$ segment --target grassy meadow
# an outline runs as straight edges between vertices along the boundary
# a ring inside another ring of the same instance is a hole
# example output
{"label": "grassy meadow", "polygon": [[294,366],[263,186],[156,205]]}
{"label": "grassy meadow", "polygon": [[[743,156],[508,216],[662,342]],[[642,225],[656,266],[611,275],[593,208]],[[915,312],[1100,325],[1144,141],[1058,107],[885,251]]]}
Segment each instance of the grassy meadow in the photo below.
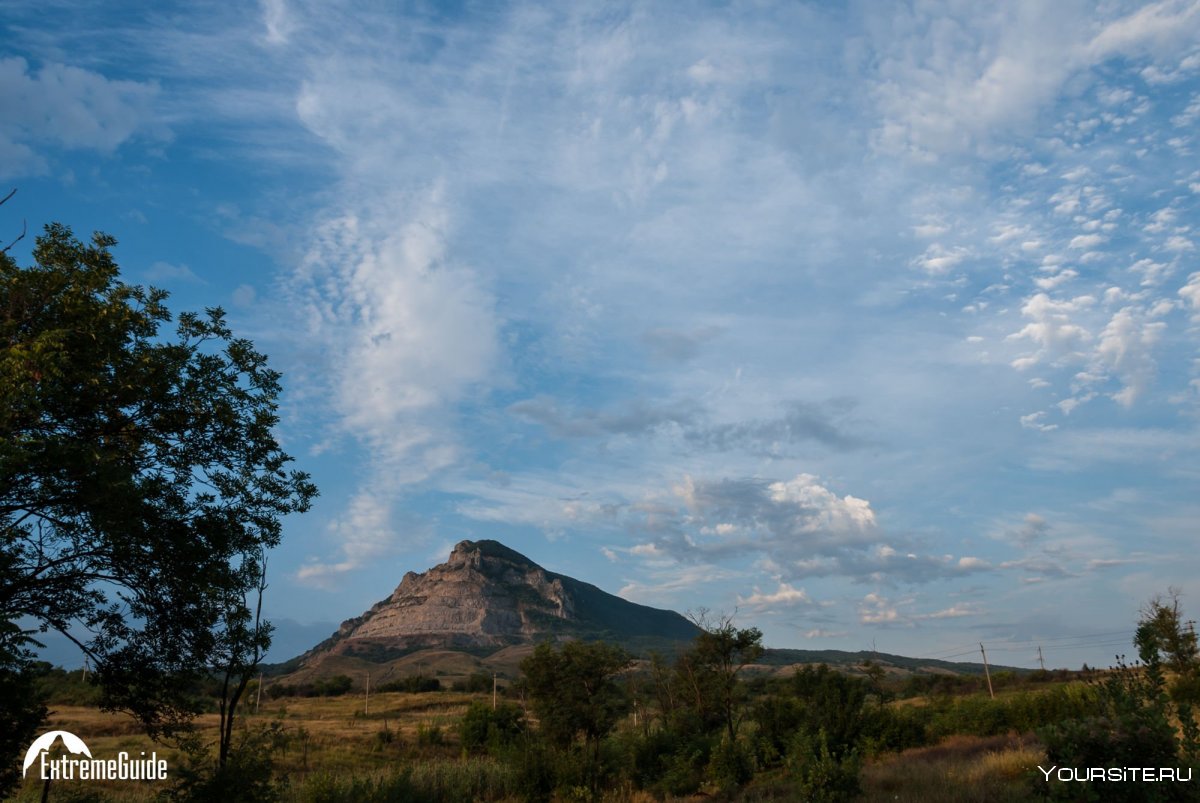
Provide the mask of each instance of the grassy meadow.
{"label": "grassy meadow", "polygon": [[[284,801],[431,800],[522,801],[511,763],[488,755],[469,755],[461,748],[457,727],[472,700],[491,701],[490,695],[445,692],[371,694],[369,712],[362,692],[336,697],[264,699],[256,714],[252,698],[243,723],[247,733],[266,728],[275,731],[274,769]],[[1013,733],[992,736],[948,735],[931,745],[876,755],[863,762],[861,801],[907,801],[930,803],[945,801],[1018,801],[1040,799],[1035,795],[1036,765],[1045,761],[1043,749],[1032,736]],[[45,729],[66,729],[84,738],[96,758],[114,757],[122,749],[134,756],[152,750],[168,760],[173,778],[186,758],[176,749],[151,743],[129,717],[79,705],[54,705]],[[49,799],[67,801],[106,800],[157,800],[171,783],[62,781],[52,783]],[[794,781],[786,768],[758,773],[750,784],[723,799],[743,801],[791,801],[799,799]],[[711,789],[691,796],[653,795],[626,785],[604,792],[604,801],[698,801],[715,799]],[[911,698],[892,705],[897,708],[930,709],[947,705],[946,700]],[[15,799],[23,802],[41,800],[42,784],[28,779]],[[217,716],[205,714],[197,723],[205,738],[216,740]],[[962,711],[987,706],[986,694],[960,697]],[[585,799],[582,789],[577,797],[556,793],[555,800]],[[631,717],[621,724],[619,731],[634,731]]]}

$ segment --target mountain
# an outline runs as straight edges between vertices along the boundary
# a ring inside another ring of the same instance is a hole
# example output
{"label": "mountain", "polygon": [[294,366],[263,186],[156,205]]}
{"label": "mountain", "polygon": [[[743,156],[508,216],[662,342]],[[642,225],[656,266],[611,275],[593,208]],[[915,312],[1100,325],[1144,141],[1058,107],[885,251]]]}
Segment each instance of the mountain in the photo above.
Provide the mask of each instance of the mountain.
{"label": "mountain", "polygon": [[651,648],[667,649],[678,643],[691,641],[699,631],[694,624],[676,612],[639,605],[605,592],[592,585],[545,569],[521,554],[494,540],[462,541],[455,546],[447,561],[422,573],[408,572],[393,593],[360,616],[348,620],[330,637],[289,665],[313,668],[333,656],[353,657],[374,663],[387,662],[424,649],[451,650],[480,655],[493,653],[509,646],[564,639],[603,640],[622,644],[635,653]]}

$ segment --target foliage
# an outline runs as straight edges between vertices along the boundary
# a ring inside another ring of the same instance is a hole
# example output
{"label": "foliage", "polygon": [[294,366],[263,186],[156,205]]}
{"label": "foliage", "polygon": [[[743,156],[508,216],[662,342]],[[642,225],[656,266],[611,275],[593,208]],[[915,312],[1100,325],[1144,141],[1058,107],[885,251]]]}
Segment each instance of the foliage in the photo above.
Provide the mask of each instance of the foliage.
{"label": "foliage", "polygon": [[416,737],[416,744],[420,747],[434,747],[439,746],[445,743],[445,737],[441,726],[437,724],[427,723],[421,723],[417,725]]}
{"label": "foliage", "polygon": [[[559,774],[572,763],[579,767],[578,784],[594,797],[599,793],[606,772],[601,753],[601,741],[631,709],[631,698],[626,688],[616,682],[616,676],[630,666],[631,658],[622,648],[601,642],[587,643],[572,640],[557,650],[547,643],[542,643],[521,664],[526,689],[538,718],[540,731],[549,743],[559,750]],[[581,735],[587,748],[582,756],[571,749]]]}
{"label": "foliage", "polygon": [[[1043,730],[1042,735],[1050,762],[1062,767],[1195,767],[1200,761],[1200,728],[1189,692],[1191,681],[1200,671],[1195,632],[1184,622],[1176,592],[1167,600],[1156,598],[1144,610],[1134,638],[1141,662],[1130,665],[1120,656],[1117,667],[1096,683],[1097,703],[1095,715],[1069,720]],[[1050,795],[1069,800],[1083,793],[1090,800],[1189,800],[1192,792],[1180,783],[1145,783],[1130,781],[1051,783]],[[1174,680],[1168,679],[1167,670],[1171,670]]]}
{"label": "foliage", "polygon": [[596,745],[630,709],[630,699],[625,689],[615,681],[615,676],[630,664],[631,659],[621,648],[601,642],[585,643],[572,640],[557,650],[547,643],[540,644],[532,655],[522,661],[521,669],[526,678],[527,688],[542,731],[551,742],[560,747],[566,747],[582,735],[586,742]]}
{"label": "foliage", "polygon": [[707,778],[713,782],[721,793],[730,794],[749,782],[754,775],[755,765],[753,754],[743,741],[722,738],[713,750],[706,771]]}
{"label": "foliage", "polygon": [[184,740],[183,746],[186,758],[183,765],[172,771],[176,779],[167,796],[172,800],[193,803],[227,803],[231,801],[243,801],[247,803],[271,803],[280,799],[282,792],[281,784],[272,776],[276,755],[287,746],[288,738],[280,721],[274,721],[268,724],[245,728],[236,733],[237,739],[225,762],[214,760],[201,740],[193,736]]}
{"label": "foliage", "polygon": [[269,698],[274,699],[282,697],[330,697],[346,695],[353,688],[353,680],[347,675],[336,675],[325,678],[319,678],[311,683],[295,684],[276,683],[266,688],[265,692]]}
{"label": "foliage", "polygon": [[741,671],[763,654],[762,633],[756,628],[739,629],[733,625],[731,617],[723,617],[715,622],[708,622],[703,610],[694,621],[702,630],[696,637],[690,650],[682,654],[676,662],[675,674],[684,704],[697,714],[706,728],[724,727],[729,742],[736,741],[742,703],[745,695],[737,679]]}
{"label": "foliage", "polygon": [[35,642],[11,621],[0,619],[0,703],[0,768],[0,798],[20,782],[19,763],[16,759],[33,740],[39,725],[46,715],[45,697],[37,688],[36,666],[30,646]]}
{"label": "foliage", "polygon": [[249,341],[233,337],[219,308],[179,315],[173,338],[159,333],[170,319],[164,291],[121,284],[110,250],[116,240],[98,233],[87,246],[56,223],[37,240],[32,268],[20,269],[7,254],[0,255],[0,618],[10,622],[26,615],[74,640],[91,656],[106,707],[131,711],[154,733],[177,733],[197,710],[191,689],[213,661],[258,648],[270,641],[267,627],[246,633],[246,596],[260,579],[264,550],[279,543],[282,516],[307,509],[316,491],[305,474],[285,470],[290,460],[273,438],[280,379]]}
{"label": "foliage", "polygon": [[463,750],[474,751],[489,747],[494,749],[511,743],[524,732],[525,728],[522,711],[517,705],[507,702],[499,704],[494,710],[489,703],[477,700],[471,704],[459,724],[458,729]]}
{"label": "foliage", "polygon": [[44,661],[35,661],[30,668],[35,675],[38,692],[49,704],[95,706],[100,703],[100,691],[86,676],[83,670],[68,671]]}
{"label": "foliage", "polygon": [[470,675],[464,680],[457,680],[452,685],[452,690],[458,692],[478,693],[491,691],[493,687],[493,677],[486,673],[477,672]]}
{"label": "foliage", "polygon": [[798,781],[798,791],[802,799],[814,803],[837,803],[851,800],[860,792],[859,773],[861,766],[857,752],[852,749],[839,754],[832,752],[825,732],[822,728],[815,735],[806,731],[799,731],[788,753],[787,765]]}
{"label": "foliage", "polygon": [[419,693],[440,691],[442,687],[439,679],[420,675],[411,675],[397,680],[389,681],[379,685],[375,691],[381,692],[392,692]]}
{"label": "foliage", "polygon": [[491,759],[472,758],[453,762],[423,761],[379,776],[369,777],[345,777],[326,772],[317,773],[304,780],[290,797],[300,803],[444,803],[450,801],[480,801],[509,799],[532,800],[538,798],[517,794],[520,788],[513,768]]}

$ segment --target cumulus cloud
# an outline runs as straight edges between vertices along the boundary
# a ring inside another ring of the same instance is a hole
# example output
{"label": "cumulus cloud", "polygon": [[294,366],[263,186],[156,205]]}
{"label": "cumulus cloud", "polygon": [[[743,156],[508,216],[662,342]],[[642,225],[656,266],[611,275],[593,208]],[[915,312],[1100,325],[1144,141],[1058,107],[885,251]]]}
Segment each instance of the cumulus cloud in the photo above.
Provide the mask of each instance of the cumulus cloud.
{"label": "cumulus cloud", "polygon": [[1045,361],[1054,362],[1066,359],[1080,359],[1083,355],[1081,348],[1093,337],[1088,330],[1074,321],[1073,315],[1094,305],[1094,298],[1085,295],[1068,300],[1054,300],[1044,293],[1038,293],[1026,300],[1021,308],[1022,316],[1032,320],[1019,331],[1008,336],[1009,340],[1027,339],[1032,341],[1039,347],[1036,352],[1019,357],[1011,362],[1014,368],[1025,369]]}
{"label": "cumulus cloud", "polygon": [[1111,397],[1124,407],[1129,407],[1146,392],[1156,373],[1156,364],[1152,356],[1154,348],[1166,327],[1165,323],[1158,321],[1147,321],[1132,308],[1125,308],[1114,314],[1100,336],[1096,351],[1097,360],[1106,369],[1117,375],[1124,386]]}
{"label": "cumulus cloud", "polygon": [[1190,306],[1192,313],[1192,319],[1195,321],[1200,321],[1200,272],[1190,274],[1187,284],[1178,290],[1178,295]]}
{"label": "cumulus cloud", "polygon": [[923,621],[934,621],[982,615],[982,610],[978,605],[967,603],[957,603],[949,607],[929,612],[920,612],[912,610],[916,599],[910,598],[892,601],[874,591],[864,596],[858,605],[858,619],[861,624],[870,625],[913,627]]}
{"label": "cumulus cloud", "polygon": [[0,176],[9,178],[42,173],[48,168],[46,145],[67,149],[85,149],[108,154],[140,132],[152,131],[155,126],[154,103],[160,91],[155,83],[108,79],[99,73],[59,63],[47,63],[34,70],[23,57],[0,58],[0,104],[8,111],[0,128]]}
{"label": "cumulus cloud", "polygon": [[798,589],[786,583],[780,583],[776,591],[768,593],[761,592],[758,587],[755,587],[753,593],[746,597],[737,597],[738,604],[761,610],[781,606],[812,605],[813,601],[804,589]]}

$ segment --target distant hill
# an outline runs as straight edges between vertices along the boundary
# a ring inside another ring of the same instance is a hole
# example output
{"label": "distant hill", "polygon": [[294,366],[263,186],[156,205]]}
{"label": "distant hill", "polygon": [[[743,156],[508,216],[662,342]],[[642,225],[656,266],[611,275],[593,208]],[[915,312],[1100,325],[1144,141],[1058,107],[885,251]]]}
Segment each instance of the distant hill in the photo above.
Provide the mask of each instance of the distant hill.
{"label": "distant hill", "polygon": [[[291,683],[345,673],[358,683],[369,675],[373,684],[417,674],[454,679],[481,672],[514,679],[520,662],[539,642],[575,639],[617,643],[641,657],[654,650],[669,656],[687,647],[700,631],[696,625],[676,612],[635,604],[582,581],[544,569],[525,556],[494,540],[458,542],[446,561],[422,573],[408,572],[393,593],[359,616],[346,620],[332,635],[295,659],[266,668],[272,676],[288,675]],[[881,653],[822,650],[768,649],[755,668],[758,672],[785,673],[798,665],[823,663],[853,673],[868,659],[874,659],[891,674],[935,673],[983,674],[982,664],[919,659]]]}
{"label": "distant hill", "polygon": [[353,658],[365,665],[389,663],[425,650],[462,652],[479,658],[509,647],[549,640],[601,640],[620,644],[636,654],[656,649],[667,651],[692,640],[699,631],[694,624],[676,612],[635,604],[574,578],[548,571],[523,555],[494,540],[462,541],[454,547],[447,561],[422,573],[408,572],[393,593],[361,615],[344,622],[334,634],[303,655],[279,668],[285,671],[306,670],[305,674],[323,674]]}
{"label": "distant hill", "polygon": [[[825,664],[831,667],[846,668],[860,667],[870,659],[887,668],[891,667],[907,674],[933,674],[942,673],[984,675],[986,669],[982,663],[955,662],[933,659],[907,657],[893,654],[868,651],[851,652],[835,650],[767,649],[758,664],[775,667],[788,667],[800,664]],[[994,672],[1006,670],[1025,672],[1030,670],[993,664],[990,669]]]}

